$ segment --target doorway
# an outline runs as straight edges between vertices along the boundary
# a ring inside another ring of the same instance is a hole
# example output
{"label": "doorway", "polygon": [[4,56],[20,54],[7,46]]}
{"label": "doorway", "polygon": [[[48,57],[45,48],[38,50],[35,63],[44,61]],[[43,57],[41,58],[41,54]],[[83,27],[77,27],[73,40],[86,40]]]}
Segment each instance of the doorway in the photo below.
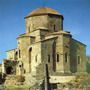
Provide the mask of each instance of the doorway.
{"label": "doorway", "polygon": [[6,68],[6,74],[12,74],[12,72],[13,68],[10,66]]}

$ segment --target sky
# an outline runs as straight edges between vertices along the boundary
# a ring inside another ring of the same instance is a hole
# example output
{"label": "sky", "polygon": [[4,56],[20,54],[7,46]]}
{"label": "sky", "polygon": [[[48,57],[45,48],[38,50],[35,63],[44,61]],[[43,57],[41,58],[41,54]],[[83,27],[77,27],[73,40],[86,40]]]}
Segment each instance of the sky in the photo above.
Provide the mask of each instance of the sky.
{"label": "sky", "polygon": [[32,11],[37,8],[44,7],[44,6],[49,7],[56,10],[64,16],[64,31],[70,31],[74,38],[82,42],[87,45],[86,51],[87,50],[86,54],[89,55],[90,55],[90,0],[0,0],[0,63],[5,57],[6,59],[6,51],[12,49],[16,48],[17,46],[17,42],[16,38],[21,34],[25,33],[25,21],[24,17],[26,16]]}

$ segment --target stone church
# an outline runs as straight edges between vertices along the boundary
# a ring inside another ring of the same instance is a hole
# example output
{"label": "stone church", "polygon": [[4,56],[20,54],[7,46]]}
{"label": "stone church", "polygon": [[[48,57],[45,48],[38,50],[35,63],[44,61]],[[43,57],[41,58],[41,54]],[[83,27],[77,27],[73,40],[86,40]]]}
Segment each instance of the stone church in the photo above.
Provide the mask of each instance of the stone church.
{"label": "stone church", "polygon": [[7,51],[7,57],[2,63],[2,73],[4,73],[8,75],[20,75],[31,74],[38,77],[38,79],[40,79],[44,77],[44,65],[47,64],[48,66],[49,74],[52,76],[60,75],[60,74],[85,73],[86,71],[86,45],[79,41],[73,38],[70,32],[68,31],[64,31],[63,28],[63,22],[64,18],[63,15],[58,12],[57,11],[47,7],[42,7],[35,10],[34,10],[25,17],[26,31],[25,33],[18,36],[17,39],[17,48]]}

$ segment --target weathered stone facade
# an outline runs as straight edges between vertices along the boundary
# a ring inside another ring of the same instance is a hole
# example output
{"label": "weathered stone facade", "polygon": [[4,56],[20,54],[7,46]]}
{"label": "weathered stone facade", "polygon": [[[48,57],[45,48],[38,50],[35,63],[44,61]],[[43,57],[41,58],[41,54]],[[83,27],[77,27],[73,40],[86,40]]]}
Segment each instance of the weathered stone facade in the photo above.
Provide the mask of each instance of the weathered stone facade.
{"label": "weathered stone facade", "polygon": [[[49,73],[52,77],[53,75],[56,76],[62,74],[81,73],[85,73],[86,71],[86,45],[72,38],[71,32],[63,31],[63,16],[56,11],[46,7],[44,7],[33,11],[27,16],[25,17],[26,25],[26,33],[19,35],[19,37],[17,39],[17,48],[13,50],[7,51],[7,60],[15,61],[19,62],[17,64],[16,71],[16,75],[23,75],[30,74],[36,76],[36,78],[41,79],[45,78],[44,77],[44,65],[47,64],[48,64],[49,69]],[[4,67],[3,73],[6,73]]]}

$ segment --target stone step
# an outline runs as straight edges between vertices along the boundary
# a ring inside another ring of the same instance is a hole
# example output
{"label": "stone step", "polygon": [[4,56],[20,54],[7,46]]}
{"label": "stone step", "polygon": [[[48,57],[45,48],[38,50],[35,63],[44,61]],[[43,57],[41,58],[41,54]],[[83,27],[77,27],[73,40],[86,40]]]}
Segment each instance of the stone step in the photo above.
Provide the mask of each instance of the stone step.
{"label": "stone step", "polygon": [[7,86],[17,85],[18,84],[17,80],[17,76],[15,75],[10,75],[6,76],[6,79],[4,85]]}

